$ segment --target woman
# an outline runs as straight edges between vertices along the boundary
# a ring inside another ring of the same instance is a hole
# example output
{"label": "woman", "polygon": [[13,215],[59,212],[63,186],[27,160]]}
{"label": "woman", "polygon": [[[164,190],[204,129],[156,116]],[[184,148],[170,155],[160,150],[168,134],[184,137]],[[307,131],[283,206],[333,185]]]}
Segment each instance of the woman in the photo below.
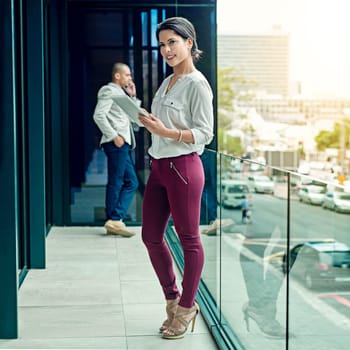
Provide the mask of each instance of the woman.
{"label": "woman", "polygon": [[[199,233],[200,204],[204,181],[203,167],[199,155],[203,152],[205,144],[209,144],[213,137],[213,120],[212,91],[206,79],[195,67],[194,63],[199,59],[201,52],[197,46],[195,29],[189,21],[180,17],[172,17],[159,24],[156,33],[161,54],[169,66],[173,68],[173,73],[163,81],[152,102],[152,113],[147,117],[139,115],[140,120],[152,134],[152,144],[149,150],[151,158],[151,173],[146,186],[143,203],[143,216],[142,239],[148,250],[151,262],[162,287],[167,303],[167,318],[159,329],[165,339],[176,339],[184,336],[189,324],[192,320],[192,332],[199,308],[195,301],[197,291],[204,262],[204,255]],[[171,215],[184,252],[184,270],[181,295],[176,284],[171,254],[164,239],[164,234],[170,215]]]}

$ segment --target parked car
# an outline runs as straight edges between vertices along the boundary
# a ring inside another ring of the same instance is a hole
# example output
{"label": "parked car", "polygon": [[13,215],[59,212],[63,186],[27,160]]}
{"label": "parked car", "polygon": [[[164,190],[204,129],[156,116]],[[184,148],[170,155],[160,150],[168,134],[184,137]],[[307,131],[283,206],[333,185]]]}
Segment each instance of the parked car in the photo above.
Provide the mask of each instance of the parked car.
{"label": "parked car", "polygon": [[299,176],[292,174],[290,180],[292,189],[294,193],[297,193],[300,188],[307,185],[312,185],[313,183],[312,179],[310,179],[306,177]]}
{"label": "parked car", "polygon": [[316,205],[320,205],[323,203],[324,197],[326,193],[326,188],[323,186],[311,185],[307,185],[299,188],[297,195],[298,196],[300,201],[303,202],[312,204]]}
{"label": "parked car", "polygon": [[303,175],[309,175],[310,173],[310,165],[307,163],[305,162],[300,164],[297,170],[297,172]]}
{"label": "parked car", "polygon": [[[304,242],[295,246],[290,250],[289,257],[289,266],[290,276],[301,279],[309,289],[325,286],[346,285],[350,284],[350,247],[343,243],[336,241],[319,241],[317,242]],[[287,253],[282,258],[282,269],[286,274],[287,268]]]}
{"label": "parked car", "polygon": [[221,188],[218,192],[218,196],[219,202],[221,198],[221,203],[223,207],[227,207],[240,208],[243,199],[250,194],[248,183],[243,180],[231,179],[226,180],[221,180]]}
{"label": "parked car", "polygon": [[323,208],[328,209],[335,210],[333,211],[339,212],[350,213],[350,193],[334,191],[335,192],[327,192],[324,197],[322,205]]}
{"label": "parked car", "polygon": [[248,179],[249,184],[252,189],[253,190],[258,193],[268,193],[273,194],[274,192],[275,185],[273,180],[269,177],[265,175],[257,175],[253,176],[249,176]]}

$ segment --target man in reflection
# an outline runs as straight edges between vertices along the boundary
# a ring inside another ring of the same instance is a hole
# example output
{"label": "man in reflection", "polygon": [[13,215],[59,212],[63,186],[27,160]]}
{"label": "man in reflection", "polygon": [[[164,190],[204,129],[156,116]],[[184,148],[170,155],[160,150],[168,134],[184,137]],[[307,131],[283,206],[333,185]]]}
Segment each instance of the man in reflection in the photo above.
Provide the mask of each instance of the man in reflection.
{"label": "man in reflection", "polygon": [[106,214],[107,220],[104,226],[108,234],[130,237],[136,234],[126,227],[124,222],[127,212],[138,186],[138,181],[134,165],[131,157],[130,152],[136,145],[134,132],[129,117],[113,98],[115,96],[128,94],[131,98],[136,99],[136,89],[132,79],[131,72],[129,66],[123,63],[115,63],[112,69],[112,81],[106,85],[102,86],[98,93],[98,98],[93,117],[94,120],[102,134],[100,143],[107,157],[107,177],[106,200]]}

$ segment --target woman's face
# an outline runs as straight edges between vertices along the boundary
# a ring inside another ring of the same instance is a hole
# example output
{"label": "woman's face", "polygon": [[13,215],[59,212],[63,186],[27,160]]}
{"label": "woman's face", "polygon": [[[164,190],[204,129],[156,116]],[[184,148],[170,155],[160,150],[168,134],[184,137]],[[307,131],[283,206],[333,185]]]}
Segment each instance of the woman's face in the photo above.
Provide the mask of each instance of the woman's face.
{"label": "woman's face", "polygon": [[192,61],[191,53],[192,43],[192,39],[184,39],[180,36],[176,34],[173,30],[163,30],[159,32],[159,46],[161,54],[164,59],[169,66],[174,67],[187,60],[190,58]]}

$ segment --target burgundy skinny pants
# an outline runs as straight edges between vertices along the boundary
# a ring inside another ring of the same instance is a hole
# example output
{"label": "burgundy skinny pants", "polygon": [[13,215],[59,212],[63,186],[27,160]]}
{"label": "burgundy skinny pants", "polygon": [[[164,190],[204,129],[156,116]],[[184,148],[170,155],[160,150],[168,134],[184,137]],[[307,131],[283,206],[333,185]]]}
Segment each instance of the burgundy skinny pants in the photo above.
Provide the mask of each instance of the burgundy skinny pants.
{"label": "burgundy skinny pants", "polygon": [[179,293],[173,268],[173,260],[169,249],[164,239],[164,233],[171,214],[175,228],[182,246],[184,255],[184,271],[182,283],[182,292],[179,305],[188,308],[193,307],[204,262],[204,254],[199,232],[200,208],[201,199],[204,183],[204,175],[202,163],[197,153],[177,157],[152,160],[151,171],[144,194],[142,214],[143,221],[142,228],[142,239],[147,249],[153,266],[167,300],[175,299]]}

